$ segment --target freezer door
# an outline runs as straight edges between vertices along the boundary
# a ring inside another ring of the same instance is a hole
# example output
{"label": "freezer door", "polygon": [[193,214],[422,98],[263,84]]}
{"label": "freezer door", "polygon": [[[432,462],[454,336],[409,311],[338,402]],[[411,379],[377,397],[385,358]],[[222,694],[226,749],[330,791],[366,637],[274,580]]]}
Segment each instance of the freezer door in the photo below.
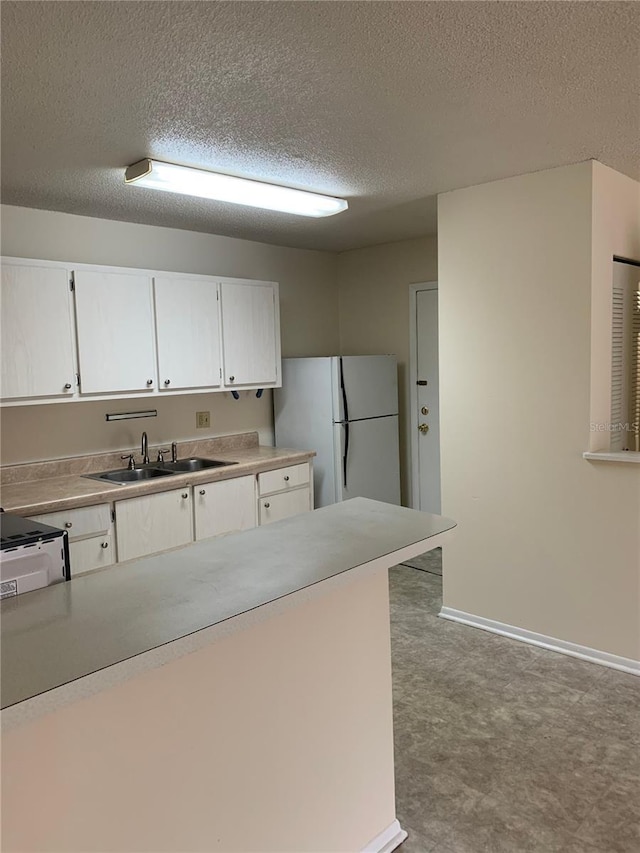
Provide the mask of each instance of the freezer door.
{"label": "freezer door", "polygon": [[398,416],[389,416],[334,425],[334,441],[336,449],[335,462],[336,502],[354,497],[364,497],[398,505],[400,502],[399,449]]}
{"label": "freezer door", "polygon": [[333,358],[333,375],[334,421],[357,420],[398,414],[397,365],[395,356],[345,356]]}

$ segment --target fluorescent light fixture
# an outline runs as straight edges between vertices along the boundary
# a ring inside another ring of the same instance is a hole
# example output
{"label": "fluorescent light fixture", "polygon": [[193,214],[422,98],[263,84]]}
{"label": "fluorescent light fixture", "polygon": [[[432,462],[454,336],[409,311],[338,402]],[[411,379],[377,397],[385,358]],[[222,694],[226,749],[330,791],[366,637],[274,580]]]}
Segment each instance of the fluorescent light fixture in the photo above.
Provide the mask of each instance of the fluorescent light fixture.
{"label": "fluorescent light fixture", "polygon": [[170,192],[306,216],[319,217],[331,216],[349,208],[346,200],[316,193],[212,172],[148,159],[144,159],[128,167],[125,172],[125,183]]}

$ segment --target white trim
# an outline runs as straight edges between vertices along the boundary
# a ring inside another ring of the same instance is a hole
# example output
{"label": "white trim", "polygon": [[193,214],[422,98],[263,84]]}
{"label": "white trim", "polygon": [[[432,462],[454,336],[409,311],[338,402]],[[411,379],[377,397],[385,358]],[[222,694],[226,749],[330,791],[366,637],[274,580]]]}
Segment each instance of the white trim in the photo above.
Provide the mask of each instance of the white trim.
{"label": "white trim", "polygon": [[593,461],[602,461],[624,463],[640,463],[640,452],[630,451],[584,451],[583,458]]}
{"label": "white trim", "polygon": [[410,433],[410,464],[409,468],[410,480],[411,507],[419,511],[419,499],[420,487],[418,458],[418,437],[414,422],[417,409],[417,392],[416,388],[417,376],[417,337],[416,333],[417,313],[417,293],[421,291],[438,289],[438,281],[432,281],[409,284],[409,410],[407,422]]}
{"label": "white trim", "polygon": [[393,823],[377,836],[368,843],[360,853],[390,853],[398,847],[408,836],[407,832],[401,828],[399,821],[396,818]]}
{"label": "white trim", "polygon": [[632,674],[640,677],[640,661],[627,658],[541,634],[504,623],[478,616],[462,611],[447,607],[442,607],[439,614],[442,618],[484,630],[563,654]]}

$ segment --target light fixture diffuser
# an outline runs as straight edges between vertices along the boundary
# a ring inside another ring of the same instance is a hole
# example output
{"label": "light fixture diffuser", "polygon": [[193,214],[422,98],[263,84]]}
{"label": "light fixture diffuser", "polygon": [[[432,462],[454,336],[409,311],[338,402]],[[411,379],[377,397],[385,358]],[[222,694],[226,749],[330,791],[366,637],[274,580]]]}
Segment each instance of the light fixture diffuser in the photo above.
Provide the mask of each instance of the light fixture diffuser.
{"label": "light fixture diffuser", "polygon": [[331,216],[349,208],[346,200],[316,193],[198,169],[148,159],[144,159],[128,167],[125,172],[125,183],[137,186],[266,209],[306,216],[317,217]]}

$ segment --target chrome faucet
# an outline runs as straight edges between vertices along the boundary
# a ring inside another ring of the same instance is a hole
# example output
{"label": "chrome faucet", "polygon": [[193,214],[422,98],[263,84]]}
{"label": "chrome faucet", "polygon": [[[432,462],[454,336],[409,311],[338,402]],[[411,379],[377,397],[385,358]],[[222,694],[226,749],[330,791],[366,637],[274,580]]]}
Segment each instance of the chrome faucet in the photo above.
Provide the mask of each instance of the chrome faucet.
{"label": "chrome faucet", "polygon": [[171,445],[172,462],[176,462],[177,460],[177,442],[173,441]]}
{"label": "chrome faucet", "polygon": [[142,431],[142,447],[141,445],[142,460],[143,464],[149,464],[148,443],[148,437],[146,431]]}

